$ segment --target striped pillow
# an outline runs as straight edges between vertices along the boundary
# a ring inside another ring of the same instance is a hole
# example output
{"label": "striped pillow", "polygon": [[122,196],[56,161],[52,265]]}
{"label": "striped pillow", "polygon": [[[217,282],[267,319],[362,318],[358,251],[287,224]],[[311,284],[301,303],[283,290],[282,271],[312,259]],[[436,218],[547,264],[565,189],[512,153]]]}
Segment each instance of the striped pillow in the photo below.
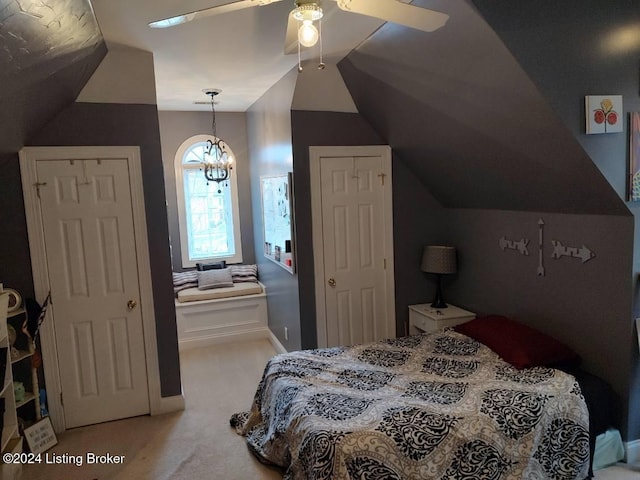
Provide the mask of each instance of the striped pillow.
{"label": "striped pillow", "polygon": [[188,271],[184,272],[173,272],[173,278],[174,294],[176,294],[180,291],[189,288],[198,286],[198,279],[196,271]]}
{"label": "striped pillow", "polygon": [[253,264],[254,265],[232,265],[230,266],[233,282],[239,283],[240,282],[258,282],[258,276],[257,265]]}

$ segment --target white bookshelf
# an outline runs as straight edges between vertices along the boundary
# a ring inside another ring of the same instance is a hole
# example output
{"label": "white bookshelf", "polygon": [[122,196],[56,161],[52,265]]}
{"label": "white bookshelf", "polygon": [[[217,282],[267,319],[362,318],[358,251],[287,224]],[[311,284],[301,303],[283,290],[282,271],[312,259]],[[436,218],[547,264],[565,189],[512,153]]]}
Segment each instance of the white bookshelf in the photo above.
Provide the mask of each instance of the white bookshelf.
{"label": "white bookshelf", "polygon": [[[6,356],[3,360],[4,368],[2,387],[0,394],[0,398],[4,400],[4,409],[0,448],[0,452],[4,454],[8,452],[17,453],[22,451],[22,440],[19,433],[13,384],[12,367],[12,361],[10,353],[10,348],[7,329],[7,311],[9,296],[5,293],[0,293],[0,347],[3,348]],[[16,478],[20,471],[19,466],[6,464],[0,460],[0,478],[7,479]]]}

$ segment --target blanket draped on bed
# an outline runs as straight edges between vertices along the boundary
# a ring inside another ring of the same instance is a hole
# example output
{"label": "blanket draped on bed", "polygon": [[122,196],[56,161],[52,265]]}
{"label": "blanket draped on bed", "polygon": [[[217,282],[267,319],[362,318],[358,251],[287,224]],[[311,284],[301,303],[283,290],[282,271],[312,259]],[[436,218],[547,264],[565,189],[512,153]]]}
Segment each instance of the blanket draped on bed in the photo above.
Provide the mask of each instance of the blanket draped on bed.
{"label": "blanket draped on bed", "polygon": [[443,331],[362,345],[294,352],[273,357],[267,364],[250,411],[232,415],[231,422],[237,432],[246,436],[249,447],[262,461],[284,467],[287,480],[392,479],[524,479],[581,480],[588,476],[589,457],[588,412],[579,386],[572,376],[557,370],[541,367],[517,370],[502,360],[489,348],[457,332]]}

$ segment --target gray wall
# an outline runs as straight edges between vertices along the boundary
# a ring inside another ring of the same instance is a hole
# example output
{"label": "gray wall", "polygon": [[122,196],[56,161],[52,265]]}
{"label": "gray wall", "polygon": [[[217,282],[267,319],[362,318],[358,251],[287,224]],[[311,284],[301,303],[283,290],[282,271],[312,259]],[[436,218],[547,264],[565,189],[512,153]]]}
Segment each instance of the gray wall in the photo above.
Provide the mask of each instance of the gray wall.
{"label": "gray wall", "polygon": [[[449,25],[433,34],[386,35],[385,26],[341,61],[339,67],[363,117],[386,139],[406,166],[446,209],[440,238],[460,248],[460,273],[445,280],[445,293],[451,302],[481,313],[509,314],[570,344],[583,356],[586,368],[609,381],[623,400],[625,418],[633,384],[630,378],[635,341],[631,319],[631,279],[633,219],[623,201],[586,152],[587,143],[604,143],[598,150],[610,152],[602,162],[610,165],[615,157],[617,181],[623,181],[626,135],[599,135],[582,145],[575,138],[584,124],[583,101],[588,89],[568,90],[548,101],[511,53],[468,2],[450,4],[455,14]],[[553,2],[541,2],[542,13],[527,15],[539,7],[538,2],[521,12],[521,2],[486,1],[487,10],[508,11],[500,17],[506,36],[516,36],[522,49],[531,52],[530,65],[547,64],[549,90],[563,81],[557,66],[568,62],[564,44],[574,42],[565,25],[573,21],[575,10],[567,9],[566,22],[555,16],[565,5],[553,7]],[[576,247],[585,244],[595,251],[598,257],[584,264],[574,259],[550,260],[552,238]],[[627,56],[623,67],[616,61],[607,64],[608,78],[621,76],[634,83],[632,104],[637,101],[637,55],[632,63]],[[548,269],[546,277],[536,276],[538,224],[541,215],[546,223],[545,259]],[[524,257],[500,250],[497,243],[503,235],[512,239],[529,238],[531,255]],[[599,14],[582,10],[576,29],[584,29],[584,36],[592,32],[584,17],[600,22]],[[577,36],[572,52],[575,63],[585,62],[584,54],[577,56],[578,49],[597,49]],[[591,93],[631,93],[630,89],[604,83]],[[620,426],[631,440],[638,436],[633,415]],[[570,103],[570,116],[558,116],[553,107]],[[410,284],[397,276],[397,291]],[[531,45],[544,44],[542,53]],[[424,243],[432,241],[423,231]],[[598,70],[596,58],[590,68]]]}
{"label": "gray wall", "polygon": [[[441,3],[452,16],[446,26],[432,33],[419,32],[406,28],[399,35],[397,26],[386,24],[339,63],[339,68],[361,114],[381,133],[434,196],[446,207],[541,211],[588,214],[628,214],[628,210],[596,166],[493,30],[467,1],[434,0],[435,4]],[[581,97],[573,97],[573,102],[580,103]]]}
{"label": "gray wall", "polygon": [[[629,280],[631,273],[633,222],[632,217],[572,215],[551,213],[456,209],[449,212],[451,237],[459,252],[459,273],[452,276],[445,292],[451,302],[481,314],[502,314],[530,325],[564,341],[582,356],[584,369],[607,380],[622,399],[622,404],[626,406],[629,388],[629,368],[632,350],[636,341],[632,334],[630,297],[631,287]],[[564,245],[577,246],[585,245],[597,255],[585,263],[576,258],[553,258],[551,240],[560,240]],[[513,250],[500,250],[499,239],[503,237],[514,240],[529,239],[528,257]],[[539,261],[539,219],[543,219],[543,254],[544,276],[537,276]],[[625,431],[627,407],[619,413],[619,425]]]}
{"label": "gray wall", "polygon": [[[87,18],[85,31],[78,32],[78,40],[87,42],[86,47],[73,52],[67,51],[65,55],[55,55],[47,42],[56,36],[46,28],[41,19],[25,15],[16,15],[3,26],[12,27],[15,36],[8,38],[2,37],[5,55],[0,55],[0,133],[0,223],[3,227],[0,233],[0,281],[7,287],[16,289],[25,298],[34,298],[34,293],[19,165],[17,152],[24,146],[30,137],[67,105],[71,104],[106,54],[107,50],[93,18]],[[18,7],[17,3],[6,0],[0,0],[0,23]]]}
{"label": "gray wall", "polygon": [[[546,98],[574,137],[584,149],[622,199],[626,199],[627,189],[629,132],[627,112],[640,111],[640,81],[638,75],[640,9],[636,0],[579,0],[524,2],[511,3],[494,0],[473,0],[476,5]],[[636,203],[626,203],[635,218],[635,232],[630,232],[626,241],[634,239],[634,254],[616,275],[627,275],[627,285],[621,287],[624,292],[633,290],[633,316],[606,322],[606,348],[612,355],[619,348],[626,352],[631,348],[631,357],[625,359],[621,371],[612,375],[630,375],[628,391],[629,409],[628,439],[640,438],[640,376],[638,348],[632,318],[640,316],[640,302],[638,276],[640,269],[640,206]],[[591,94],[623,94],[625,133],[601,135],[585,135],[584,96]],[[617,370],[617,364],[609,363],[608,355],[601,355],[600,369]],[[623,232],[610,227],[611,242],[617,242]],[[603,284],[593,291],[597,298],[609,299],[601,291],[608,286]],[[602,329],[602,322],[594,318],[587,329]],[[601,338],[593,338],[594,346],[605,343]],[[627,307],[630,301],[625,298],[618,308]],[[610,328],[616,332],[615,337],[608,334]]]}
{"label": "gray wall", "polygon": [[[434,276],[421,271],[420,267],[424,246],[429,245],[451,245],[453,241],[449,226],[450,211],[444,208],[424,186],[420,178],[410,168],[398,153],[393,154],[393,201],[395,285],[397,336],[408,335],[409,305],[431,302],[435,295],[436,285]],[[444,277],[442,281],[443,289],[446,289],[451,279]]]}
{"label": "gray wall", "polygon": [[[285,348],[289,351],[301,349],[301,343],[298,275],[290,273],[266,258],[263,253],[264,237],[262,229],[262,212],[260,188],[260,177],[264,175],[280,174],[294,171],[294,166],[292,150],[291,115],[290,110],[298,72],[292,70],[255,102],[247,112],[247,125],[251,174],[252,207],[254,228],[254,249],[260,280],[266,285],[269,322],[269,327]],[[294,244],[296,264],[301,260],[297,252],[297,233],[294,231]],[[296,202],[298,187],[294,180],[294,202]],[[285,327],[288,331],[288,340],[285,340]]]}
{"label": "gray wall", "polygon": [[[160,111],[158,114],[159,120],[166,195],[173,271],[183,271],[182,266],[176,192],[176,181],[174,163],[175,155],[182,142],[195,135],[212,133],[211,127],[212,117],[211,112],[194,112]],[[251,205],[251,190],[246,119],[246,113],[216,112],[216,132],[231,148],[235,156],[235,162],[232,174],[237,176],[240,224],[242,240],[243,263],[248,264],[256,263],[253,247],[253,227]]]}
{"label": "gray wall", "polygon": [[[177,344],[176,319],[173,296],[169,252],[169,242],[165,203],[164,185],[157,110],[155,105],[133,105],[86,103],[75,103],[61,112],[27,143],[31,146],[140,145],[141,155],[145,205],[154,303],[161,388],[162,397],[181,395],[180,367]],[[20,241],[27,243],[26,235]]]}

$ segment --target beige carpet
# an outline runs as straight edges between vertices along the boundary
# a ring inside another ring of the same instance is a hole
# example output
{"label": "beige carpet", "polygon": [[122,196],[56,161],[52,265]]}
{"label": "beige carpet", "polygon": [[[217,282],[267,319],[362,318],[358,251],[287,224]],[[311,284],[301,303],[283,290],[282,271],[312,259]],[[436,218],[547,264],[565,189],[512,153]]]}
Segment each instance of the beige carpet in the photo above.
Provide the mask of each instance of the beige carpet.
{"label": "beige carpet", "polygon": [[640,471],[634,468],[631,468],[625,465],[616,465],[594,472],[595,480],[640,480]]}
{"label": "beige carpet", "polygon": [[104,466],[90,465],[31,465],[23,467],[22,480],[168,480],[218,478],[228,480],[257,480],[282,479],[281,473],[258,462],[247,449],[245,441],[230,428],[228,420],[232,413],[249,409],[266,361],[276,353],[268,340],[237,344],[227,344],[181,352],[181,367],[186,409],[182,412],[155,417],[140,417],[70,430],[58,436],[59,443],[48,453],[79,455],[85,458],[87,452],[125,456],[124,464]]}

